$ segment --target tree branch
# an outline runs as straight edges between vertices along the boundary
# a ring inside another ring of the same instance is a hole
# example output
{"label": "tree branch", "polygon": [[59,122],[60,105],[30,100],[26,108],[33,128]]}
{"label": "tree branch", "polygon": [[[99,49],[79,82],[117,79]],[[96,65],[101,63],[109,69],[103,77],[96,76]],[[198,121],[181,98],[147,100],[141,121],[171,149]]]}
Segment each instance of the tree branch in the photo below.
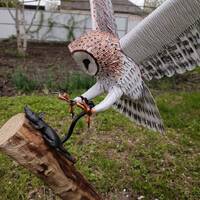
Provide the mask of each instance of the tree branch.
{"label": "tree branch", "polygon": [[32,126],[29,121],[25,118],[24,114],[18,114],[11,118],[0,130],[0,150],[15,160],[21,165],[25,167],[44,181],[62,200],[101,200],[101,197],[96,193],[94,189],[75,168],[72,162],[65,157],[65,156],[46,144],[44,140],[41,133]]}
{"label": "tree branch", "polygon": [[9,1],[6,1],[5,4],[7,8],[10,15],[14,21],[15,23],[16,21],[16,16],[15,18],[9,6]]}
{"label": "tree branch", "polygon": [[[38,5],[37,6],[34,14],[30,24],[28,28],[26,29],[25,30],[27,34],[30,30],[32,26],[38,12],[39,8],[39,7],[41,0],[39,0],[38,3]],[[38,0],[36,0],[36,1],[37,1]]]}

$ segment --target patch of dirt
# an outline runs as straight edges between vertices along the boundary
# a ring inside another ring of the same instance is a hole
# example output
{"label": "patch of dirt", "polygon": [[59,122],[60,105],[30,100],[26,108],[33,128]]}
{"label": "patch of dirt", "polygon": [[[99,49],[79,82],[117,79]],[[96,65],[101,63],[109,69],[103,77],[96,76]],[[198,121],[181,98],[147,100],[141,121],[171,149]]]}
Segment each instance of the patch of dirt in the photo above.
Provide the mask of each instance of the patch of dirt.
{"label": "patch of dirt", "polygon": [[55,195],[52,191],[52,190],[44,186],[37,188],[33,190],[29,191],[27,200],[42,200],[46,199],[51,200],[60,200],[60,198],[55,196]]}

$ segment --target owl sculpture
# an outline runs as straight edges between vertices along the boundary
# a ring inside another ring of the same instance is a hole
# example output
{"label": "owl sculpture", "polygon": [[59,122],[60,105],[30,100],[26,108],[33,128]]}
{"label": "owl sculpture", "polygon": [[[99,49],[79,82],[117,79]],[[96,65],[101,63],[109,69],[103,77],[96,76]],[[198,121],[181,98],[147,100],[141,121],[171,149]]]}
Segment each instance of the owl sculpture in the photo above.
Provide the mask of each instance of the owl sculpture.
{"label": "owl sculpture", "polygon": [[[90,0],[92,25],[92,30],[69,44],[69,49],[74,59],[82,70],[89,75],[96,77],[97,83],[80,96],[88,99],[92,99],[104,92],[108,93],[104,100],[87,112],[96,113],[106,110],[112,106],[138,124],[162,133],[164,130],[163,123],[154,99],[144,81],[150,81],[154,79],[160,79],[165,76],[170,77],[176,74],[180,74],[193,69],[200,64],[200,0],[167,0],[126,35],[120,39],[117,34],[117,30],[113,13],[111,0]],[[75,101],[81,103],[83,98],[76,96]]]}

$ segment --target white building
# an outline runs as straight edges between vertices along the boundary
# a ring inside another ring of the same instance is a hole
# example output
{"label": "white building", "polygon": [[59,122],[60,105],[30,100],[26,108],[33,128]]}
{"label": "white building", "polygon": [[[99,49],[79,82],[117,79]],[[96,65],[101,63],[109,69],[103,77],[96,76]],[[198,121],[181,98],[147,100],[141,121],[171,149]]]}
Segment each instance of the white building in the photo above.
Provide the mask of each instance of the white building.
{"label": "white building", "polygon": [[[63,0],[59,6],[59,1],[57,1],[57,6],[58,10],[54,11],[46,11],[44,10],[46,3],[42,0],[40,6],[41,10],[38,11],[33,22],[29,35],[29,39],[37,40],[50,41],[64,41],[71,40],[79,36],[86,31],[91,30],[90,8],[89,4],[89,0],[75,0],[64,2]],[[145,16],[142,10],[138,7],[127,0],[112,0],[115,13],[118,32],[119,36],[121,37],[137,25]],[[0,8],[0,39],[4,39],[16,34],[15,28],[15,24],[7,9],[8,8]],[[35,12],[35,8],[37,7],[38,3],[30,4],[30,0],[25,5],[25,14],[26,26],[28,27],[31,22]],[[15,9],[10,10],[15,14]],[[53,9],[47,9],[50,10],[55,10]]]}
{"label": "white building", "polygon": [[38,5],[40,8],[44,8],[42,9],[50,11],[54,11],[58,10],[61,5],[61,0],[18,0],[24,4],[26,8],[35,9]]}

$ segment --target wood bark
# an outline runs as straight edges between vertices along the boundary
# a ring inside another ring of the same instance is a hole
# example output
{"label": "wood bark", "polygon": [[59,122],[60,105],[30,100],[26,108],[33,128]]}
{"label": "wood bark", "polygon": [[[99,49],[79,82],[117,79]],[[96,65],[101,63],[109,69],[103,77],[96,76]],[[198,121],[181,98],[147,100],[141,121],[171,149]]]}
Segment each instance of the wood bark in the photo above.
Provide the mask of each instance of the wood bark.
{"label": "wood bark", "polygon": [[66,200],[101,200],[100,196],[97,194],[93,188],[75,168],[73,164],[62,155],[57,152],[53,149],[48,146],[43,139],[40,132],[33,128],[29,122],[25,117],[24,114],[17,114],[8,121],[0,130],[0,150],[9,156],[23,166],[32,172],[44,181],[61,199]]}

